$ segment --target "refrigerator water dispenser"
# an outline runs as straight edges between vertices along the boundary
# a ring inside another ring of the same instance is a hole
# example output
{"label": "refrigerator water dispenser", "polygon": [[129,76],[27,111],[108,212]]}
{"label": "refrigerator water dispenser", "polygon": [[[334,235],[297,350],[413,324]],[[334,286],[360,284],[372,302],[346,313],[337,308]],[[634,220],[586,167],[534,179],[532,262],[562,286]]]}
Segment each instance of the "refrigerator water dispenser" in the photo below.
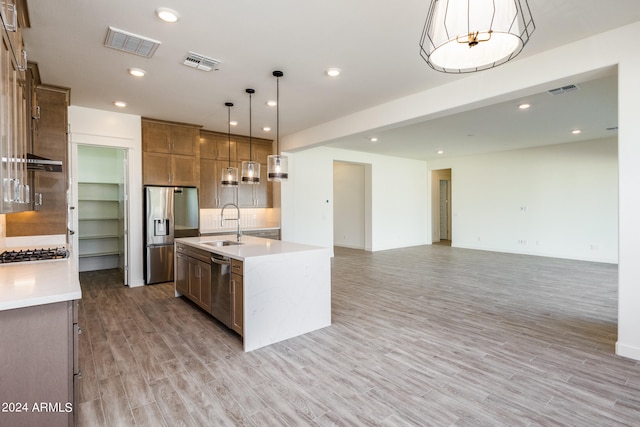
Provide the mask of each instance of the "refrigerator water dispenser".
{"label": "refrigerator water dispenser", "polygon": [[169,219],[154,219],[154,235],[157,236],[165,236],[169,235],[170,228],[169,225]]}

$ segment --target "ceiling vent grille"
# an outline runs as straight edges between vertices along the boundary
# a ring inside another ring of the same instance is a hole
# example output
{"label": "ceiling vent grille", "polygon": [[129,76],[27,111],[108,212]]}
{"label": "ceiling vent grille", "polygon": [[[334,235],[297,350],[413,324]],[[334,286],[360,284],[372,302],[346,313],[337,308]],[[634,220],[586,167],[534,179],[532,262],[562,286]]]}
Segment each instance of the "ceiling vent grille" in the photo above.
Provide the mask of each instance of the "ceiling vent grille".
{"label": "ceiling vent grille", "polygon": [[149,58],[154,54],[161,42],[148,38],[111,27],[109,27],[104,45],[107,47],[126,52]]}
{"label": "ceiling vent grille", "polygon": [[190,51],[187,55],[184,61],[184,65],[204,71],[219,70],[221,62],[215,59]]}
{"label": "ceiling vent grille", "polygon": [[548,91],[549,94],[554,95],[559,95],[579,90],[579,86],[572,84],[570,85],[569,85],[558,88],[553,89]]}

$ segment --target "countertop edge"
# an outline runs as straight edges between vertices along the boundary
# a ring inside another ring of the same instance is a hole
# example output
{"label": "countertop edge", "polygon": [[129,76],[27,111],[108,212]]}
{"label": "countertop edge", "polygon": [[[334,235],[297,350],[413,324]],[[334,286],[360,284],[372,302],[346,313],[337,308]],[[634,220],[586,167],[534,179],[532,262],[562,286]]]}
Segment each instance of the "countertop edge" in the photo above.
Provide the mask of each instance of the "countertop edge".
{"label": "countertop edge", "polygon": [[76,300],[80,300],[82,297],[81,291],[79,290],[49,296],[35,297],[12,302],[0,303],[0,311],[4,311],[42,305]]}

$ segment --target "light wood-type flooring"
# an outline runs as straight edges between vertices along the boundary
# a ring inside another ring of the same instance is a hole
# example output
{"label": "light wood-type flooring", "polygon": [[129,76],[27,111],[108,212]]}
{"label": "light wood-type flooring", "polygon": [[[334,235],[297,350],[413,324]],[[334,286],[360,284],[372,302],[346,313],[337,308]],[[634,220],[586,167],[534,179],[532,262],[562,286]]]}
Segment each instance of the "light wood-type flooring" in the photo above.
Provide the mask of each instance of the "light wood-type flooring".
{"label": "light wood-type flooring", "polygon": [[80,307],[81,337],[80,359],[83,376],[78,413],[81,426],[488,426],[640,426],[640,363],[615,355],[617,304],[617,269],[615,265],[476,251],[433,245],[371,253],[337,247],[332,264],[332,326],[249,353],[243,353],[239,338],[183,298],[174,298],[172,284],[126,288],[116,271],[81,273],[83,296]]}

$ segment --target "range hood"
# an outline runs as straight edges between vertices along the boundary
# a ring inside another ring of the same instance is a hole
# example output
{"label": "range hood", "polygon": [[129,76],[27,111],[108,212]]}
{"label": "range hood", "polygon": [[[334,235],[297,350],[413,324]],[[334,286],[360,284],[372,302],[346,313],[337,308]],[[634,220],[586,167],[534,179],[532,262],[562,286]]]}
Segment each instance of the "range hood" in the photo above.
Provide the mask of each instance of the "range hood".
{"label": "range hood", "polygon": [[28,153],[27,156],[27,170],[32,171],[57,172],[62,172],[62,161],[58,160],[51,160],[43,157]]}

